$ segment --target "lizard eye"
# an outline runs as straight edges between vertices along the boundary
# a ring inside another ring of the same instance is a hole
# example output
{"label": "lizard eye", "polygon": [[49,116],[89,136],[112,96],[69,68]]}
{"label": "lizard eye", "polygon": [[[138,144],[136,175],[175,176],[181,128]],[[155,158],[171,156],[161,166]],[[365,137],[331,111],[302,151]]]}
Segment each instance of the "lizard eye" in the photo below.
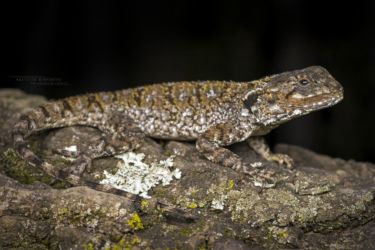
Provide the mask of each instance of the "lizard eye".
{"label": "lizard eye", "polygon": [[299,81],[300,85],[305,86],[309,84],[309,81],[307,79],[303,79]]}

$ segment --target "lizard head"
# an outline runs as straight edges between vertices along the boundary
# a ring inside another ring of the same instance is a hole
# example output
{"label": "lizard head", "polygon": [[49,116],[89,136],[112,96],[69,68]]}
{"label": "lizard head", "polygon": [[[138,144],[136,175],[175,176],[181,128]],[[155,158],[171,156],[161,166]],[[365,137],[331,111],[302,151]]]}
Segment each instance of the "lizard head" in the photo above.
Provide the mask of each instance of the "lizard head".
{"label": "lizard head", "polygon": [[334,105],[343,99],[343,89],[339,82],[334,79],[327,70],[319,66],[312,66],[300,70],[296,70],[270,76],[253,82],[256,88],[246,93],[243,100],[246,108],[255,116],[259,123],[266,125],[277,125],[294,118],[308,113]]}

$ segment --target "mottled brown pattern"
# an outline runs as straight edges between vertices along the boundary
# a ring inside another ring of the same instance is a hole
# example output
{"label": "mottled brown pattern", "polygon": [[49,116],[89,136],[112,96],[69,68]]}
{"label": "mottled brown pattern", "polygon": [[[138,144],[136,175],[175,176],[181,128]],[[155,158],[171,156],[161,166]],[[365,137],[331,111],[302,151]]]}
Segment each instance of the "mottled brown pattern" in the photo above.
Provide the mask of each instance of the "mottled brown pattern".
{"label": "mottled brown pattern", "polygon": [[88,96],[87,99],[88,104],[87,105],[87,110],[90,112],[104,113],[104,109],[100,99],[100,95],[98,92],[97,94],[93,94]]}
{"label": "mottled brown pattern", "polygon": [[45,106],[40,106],[39,108],[43,114],[46,119],[50,117],[50,115],[48,111]]}
{"label": "mottled brown pattern", "polygon": [[[257,172],[248,169],[237,155],[222,147],[245,140],[253,136],[263,135],[279,125],[290,120],[313,111],[334,105],[343,98],[343,88],[323,67],[314,66],[307,68],[269,76],[250,82],[213,81],[179,82],[157,84],[112,92],[104,92],[72,97],[46,104],[25,114],[16,125],[13,136],[16,148],[21,157],[56,177],[63,176],[77,184],[77,177],[82,171],[82,164],[96,157],[123,152],[139,147],[144,135],[156,138],[183,140],[196,140],[197,149],[209,160],[236,169],[240,169],[249,174]],[[53,166],[41,160],[27,148],[26,137],[33,133],[44,129],[75,125],[92,126],[98,128],[106,134],[102,141],[89,152],[82,153],[74,167],[63,175],[55,173]],[[274,155],[265,148],[261,153],[269,159],[279,162],[286,158],[280,155]],[[257,144],[258,149],[264,147]]]}

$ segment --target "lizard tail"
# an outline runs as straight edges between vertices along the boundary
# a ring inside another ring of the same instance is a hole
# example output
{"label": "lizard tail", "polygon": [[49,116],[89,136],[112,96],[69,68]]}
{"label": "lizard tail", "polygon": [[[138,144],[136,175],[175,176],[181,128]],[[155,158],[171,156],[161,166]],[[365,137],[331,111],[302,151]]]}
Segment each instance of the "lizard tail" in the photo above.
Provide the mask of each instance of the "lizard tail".
{"label": "lizard tail", "polygon": [[60,180],[59,173],[53,165],[42,160],[29,149],[28,144],[26,140],[30,135],[42,130],[67,126],[80,124],[85,117],[82,117],[82,114],[88,114],[91,108],[101,107],[101,111],[103,104],[100,103],[99,93],[96,95],[91,95],[86,98],[83,98],[79,96],[67,98],[57,101],[45,103],[34,109],[27,112],[20,117],[18,122],[16,123],[12,132],[13,146],[19,156],[31,165],[40,168],[48,174]]}
{"label": "lizard tail", "polygon": [[36,124],[27,114],[21,117],[19,122],[15,126],[15,128],[12,134],[13,142],[13,146],[18,155],[30,165],[40,169],[47,174],[57,180],[65,181],[74,186],[87,186],[96,190],[114,194],[123,196],[130,199],[135,200],[139,199],[139,196],[112,187],[108,185],[105,185],[90,181],[82,180],[79,176],[75,175],[63,170],[60,170],[51,164],[45,161],[40,158],[31,150],[29,148],[26,138],[33,132],[33,128],[28,125],[32,124]]}
{"label": "lizard tail", "polygon": [[[82,98],[69,98],[58,101],[48,103],[40,106],[35,109],[28,112],[20,117],[19,121],[16,123],[12,132],[13,146],[18,155],[30,165],[34,167],[38,168],[55,179],[58,180],[66,181],[73,186],[87,186],[96,190],[123,196],[135,200],[138,196],[129,193],[109,186],[89,181],[83,180],[78,176],[70,173],[71,172],[59,169],[38,157],[29,147],[27,139],[30,135],[42,130],[80,124],[81,122],[77,115],[75,115],[73,106],[80,106],[87,111],[92,105],[98,113],[98,107],[100,107],[100,111],[103,111],[101,103],[100,104],[101,99],[98,92],[98,94],[88,97],[79,103]],[[76,112],[87,113],[82,110],[76,110]]]}
{"label": "lizard tail", "polygon": [[29,148],[26,138],[34,132],[37,128],[37,124],[31,115],[22,115],[18,123],[16,124],[12,133],[13,146],[18,155],[23,159],[29,164],[35,167],[41,168],[43,170],[48,174],[54,176],[56,173],[52,170],[54,169],[52,165],[46,162],[41,159],[32,151]]}

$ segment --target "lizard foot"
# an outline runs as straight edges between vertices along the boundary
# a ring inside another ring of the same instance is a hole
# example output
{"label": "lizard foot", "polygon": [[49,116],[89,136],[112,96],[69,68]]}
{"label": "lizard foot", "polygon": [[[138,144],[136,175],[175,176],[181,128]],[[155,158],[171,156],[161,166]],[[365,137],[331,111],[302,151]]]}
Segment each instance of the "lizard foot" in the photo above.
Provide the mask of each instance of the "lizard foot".
{"label": "lizard foot", "polygon": [[86,155],[82,154],[83,155],[78,156],[73,165],[70,169],[70,171],[69,171],[72,175],[81,176],[83,172],[87,169],[90,169],[92,164],[92,158]]}
{"label": "lizard foot", "polygon": [[62,149],[54,149],[53,152],[63,156],[64,157],[75,159],[73,165],[67,172],[74,175],[81,176],[83,172],[87,169],[91,169],[90,168],[92,164],[92,157],[75,148],[74,150],[68,150],[66,148]]}
{"label": "lizard foot", "polygon": [[285,154],[273,153],[269,155],[268,156],[267,160],[273,161],[281,165],[285,165],[288,169],[292,169],[294,164],[294,161],[289,155]]}

